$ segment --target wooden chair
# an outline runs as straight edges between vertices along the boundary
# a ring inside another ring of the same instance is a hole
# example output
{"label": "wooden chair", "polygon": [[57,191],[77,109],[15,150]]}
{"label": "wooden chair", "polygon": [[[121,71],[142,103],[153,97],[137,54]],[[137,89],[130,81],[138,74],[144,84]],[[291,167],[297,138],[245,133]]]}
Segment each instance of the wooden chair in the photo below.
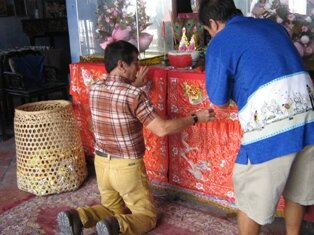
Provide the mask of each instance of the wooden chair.
{"label": "wooden chair", "polygon": [[2,59],[2,80],[3,87],[9,108],[9,113],[13,115],[14,109],[13,97],[18,97],[21,104],[31,102],[34,98],[39,101],[49,99],[49,95],[53,93],[61,93],[61,98],[68,99],[68,82],[61,79],[58,75],[58,70],[54,67],[44,65],[44,57],[39,50],[25,49],[23,50],[18,50],[9,52],[4,55]]}

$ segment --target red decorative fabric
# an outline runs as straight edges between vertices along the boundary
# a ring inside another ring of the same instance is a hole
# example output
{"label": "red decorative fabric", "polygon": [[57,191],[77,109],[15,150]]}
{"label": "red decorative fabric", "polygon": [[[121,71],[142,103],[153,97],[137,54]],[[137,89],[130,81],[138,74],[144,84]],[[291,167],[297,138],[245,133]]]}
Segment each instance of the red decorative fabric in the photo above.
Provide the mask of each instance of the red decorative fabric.
{"label": "red decorative fabric", "polygon": [[94,140],[92,132],[91,115],[89,107],[89,88],[93,81],[100,79],[105,72],[104,64],[98,63],[77,63],[70,65],[70,74],[71,78],[70,85],[70,93],[72,97],[73,108],[81,134],[83,147],[86,155],[89,156],[93,156],[94,148]]}
{"label": "red decorative fabric", "polygon": [[[232,182],[232,169],[240,144],[242,134],[237,114],[237,108],[235,104],[231,104],[225,111],[216,110],[217,121],[205,124],[198,124],[188,128],[180,133],[161,138],[144,129],[146,148],[144,160],[150,180],[157,182],[166,183],[209,195],[210,199],[221,205],[228,207],[234,207],[234,194]],[[208,108],[211,104],[206,95],[204,72],[200,70],[186,71],[170,70],[160,67],[150,67],[146,89],[159,115],[170,118],[181,117],[191,113],[200,108]],[[93,156],[94,146],[88,97],[89,87],[96,79],[101,79],[105,71],[104,65],[100,63],[78,63],[70,65],[71,84],[70,88],[73,101],[74,110],[81,133],[84,149],[87,156]],[[277,208],[281,214],[284,203],[282,198]]]}
{"label": "red decorative fabric", "polygon": [[[148,177],[152,180],[159,182],[167,182],[168,180],[168,141],[168,136],[164,137],[159,137],[155,135],[148,130],[144,128],[144,136],[146,144],[146,150],[144,160],[147,171]],[[156,67],[150,67],[147,77],[148,80],[147,85],[147,90],[150,98],[158,114],[162,117],[166,117],[166,108],[167,86],[167,70]]]}
{"label": "red decorative fabric", "polygon": [[[231,105],[226,112],[216,113],[219,120],[206,124],[200,124],[190,127],[183,131],[169,138],[169,182],[187,188],[205,193],[215,198],[219,198],[229,202],[234,203],[234,195],[232,183],[232,169],[240,145],[241,131],[239,123],[237,119],[237,106]],[[170,118],[182,117],[202,108],[209,108],[210,102],[207,97],[205,86],[205,78],[204,73],[196,72],[186,72],[170,71],[168,75],[168,90],[172,92],[168,92],[168,114]]]}

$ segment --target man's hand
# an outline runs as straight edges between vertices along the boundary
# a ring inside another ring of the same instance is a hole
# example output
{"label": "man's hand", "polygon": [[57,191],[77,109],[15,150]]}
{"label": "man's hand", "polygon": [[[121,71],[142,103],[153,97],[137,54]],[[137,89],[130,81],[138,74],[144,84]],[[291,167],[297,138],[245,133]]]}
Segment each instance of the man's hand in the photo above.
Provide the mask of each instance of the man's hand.
{"label": "man's hand", "polygon": [[213,109],[211,108],[207,109],[202,109],[195,112],[196,117],[197,115],[198,121],[197,123],[202,123],[215,120],[216,119],[215,116],[216,115]]}
{"label": "man's hand", "polygon": [[146,76],[148,71],[148,67],[146,66],[141,66],[138,72],[137,71],[136,79],[132,84],[132,85],[137,87],[141,87],[145,85],[147,80],[146,81]]}

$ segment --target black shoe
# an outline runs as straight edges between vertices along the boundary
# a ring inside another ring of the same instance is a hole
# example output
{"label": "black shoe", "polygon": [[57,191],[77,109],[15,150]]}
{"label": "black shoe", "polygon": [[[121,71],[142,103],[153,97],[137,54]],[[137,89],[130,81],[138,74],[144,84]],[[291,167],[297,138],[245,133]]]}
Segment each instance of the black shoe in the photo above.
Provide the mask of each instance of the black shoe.
{"label": "black shoe", "polygon": [[96,225],[97,234],[100,235],[118,235],[120,231],[120,227],[118,221],[115,217],[112,216],[98,222]]}
{"label": "black shoe", "polygon": [[61,232],[61,234],[68,235],[80,235],[82,234],[83,226],[78,213],[76,210],[71,210],[67,211],[61,212],[58,214],[57,221],[58,219],[58,225]]}

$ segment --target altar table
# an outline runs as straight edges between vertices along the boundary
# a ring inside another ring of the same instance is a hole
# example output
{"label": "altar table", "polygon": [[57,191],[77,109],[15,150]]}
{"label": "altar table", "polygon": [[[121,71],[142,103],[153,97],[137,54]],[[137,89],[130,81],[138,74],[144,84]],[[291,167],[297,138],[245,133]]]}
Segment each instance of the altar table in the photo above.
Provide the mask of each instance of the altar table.
{"label": "altar table", "polygon": [[[225,112],[217,111],[217,120],[204,124],[199,124],[187,128],[179,133],[163,137],[158,137],[145,128],[144,133],[146,145],[146,151],[144,159],[149,179],[154,183],[164,184],[183,189],[201,198],[230,209],[235,209],[235,201],[232,183],[232,169],[240,145],[241,131],[237,114],[237,108],[235,104],[231,104]],[[173,70],[166,67],[150,66],[148,74],[148,81],[145,89],[152,101],[159,115],[165,118],[176,118],[185,116],[201,108],[208,108],[211,104],[207,97],[205,87],[205,74],[200,70]],[[94,146],[88,97],[90,85],[98,79],[102,79],[105,72],[103,63],[81,63],[70,64],[70,93],[72,97],[73,107],[81,133],[84,150],[87,157],[93,157]],[[281,215],[285,203],[282,197],[278,206],[277,214]]]}

